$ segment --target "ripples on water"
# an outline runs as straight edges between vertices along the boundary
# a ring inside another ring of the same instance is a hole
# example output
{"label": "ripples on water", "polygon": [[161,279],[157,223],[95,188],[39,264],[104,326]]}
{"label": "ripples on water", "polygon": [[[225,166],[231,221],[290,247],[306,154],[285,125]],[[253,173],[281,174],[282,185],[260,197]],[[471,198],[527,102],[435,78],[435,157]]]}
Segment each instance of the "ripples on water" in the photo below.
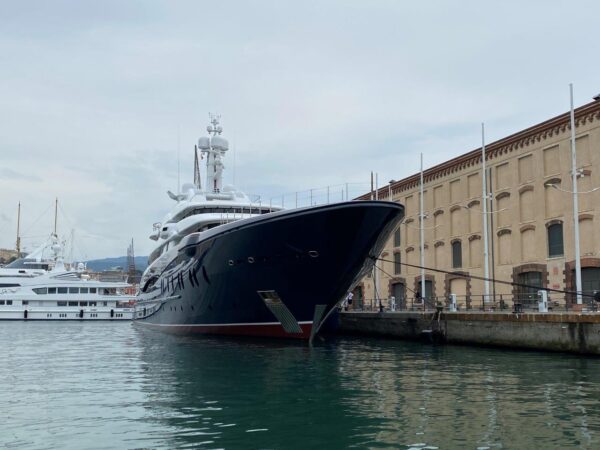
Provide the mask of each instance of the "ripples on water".
{"label": "ripples on water", "polygon": [[466,449],[600,448],[600,359],[565,355],[451,347],[433,347],[404,342],[367,339],[339,339],[310,349],[301,344],[253,340],[240,340],[171,336],[125,323],[99,323],[5,322],[0,324],[3,357],[0,366],[0,448],[36,449],[127,448],[271,448],[276,449],[337,448]]}

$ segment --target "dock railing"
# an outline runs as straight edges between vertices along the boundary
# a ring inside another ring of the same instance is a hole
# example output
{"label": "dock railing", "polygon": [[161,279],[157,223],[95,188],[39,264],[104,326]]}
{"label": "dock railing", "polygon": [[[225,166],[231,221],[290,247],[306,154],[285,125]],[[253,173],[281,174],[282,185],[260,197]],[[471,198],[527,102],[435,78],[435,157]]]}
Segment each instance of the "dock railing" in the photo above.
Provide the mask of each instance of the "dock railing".
{"label": "dock railing", "polygon": [[574,297],[548,294],[546,305],[539,308],[542,297],[538,294],[500,294],[487,296],[480,294],[472,294],[470,295],[455,295],[455,307],[453,307],[451,296],[434,296],[422,298],[408,297],[396,299],[388,298],[359,300],[347,306],[347,311],[368,311],[379,312],[402,311],[434,311],[438,308],[448,311],[465,312],[484,312],[489,313],[500,312],[504,313],[511,312],[515,313],[536,312],[600,312],[600,303],[596,302],[592,296],[584,296],[582,305],[576,305]]}

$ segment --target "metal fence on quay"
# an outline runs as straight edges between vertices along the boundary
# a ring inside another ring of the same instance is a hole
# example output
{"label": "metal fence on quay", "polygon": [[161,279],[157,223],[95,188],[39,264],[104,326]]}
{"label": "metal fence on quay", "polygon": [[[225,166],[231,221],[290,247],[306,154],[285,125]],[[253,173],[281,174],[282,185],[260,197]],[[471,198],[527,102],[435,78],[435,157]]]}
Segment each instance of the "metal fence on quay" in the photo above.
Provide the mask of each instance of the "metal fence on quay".
{"label": "metal fence on quay", "polygon": [[540,295],[532,294],[518,296],[508,295],[471,295],[455,296],[454,305],[451,297],[441,297],[437,296],[422,298],[411,297],[396,299],[392,298],[366,299],[355,301],[349,305],[344,305],[344,309],[351,311],[379,311],[383,312],[396,311],[435,311],[439,308],[449,311],[466,312],[513,312],[517,313],[524,312],[567,312],[571,311],[596,312],[600,311],[600,305],[592,297],[587,295],[582,298],[582,305],[576,305],[576,299],[569,296],[549,296],[545,301]]}

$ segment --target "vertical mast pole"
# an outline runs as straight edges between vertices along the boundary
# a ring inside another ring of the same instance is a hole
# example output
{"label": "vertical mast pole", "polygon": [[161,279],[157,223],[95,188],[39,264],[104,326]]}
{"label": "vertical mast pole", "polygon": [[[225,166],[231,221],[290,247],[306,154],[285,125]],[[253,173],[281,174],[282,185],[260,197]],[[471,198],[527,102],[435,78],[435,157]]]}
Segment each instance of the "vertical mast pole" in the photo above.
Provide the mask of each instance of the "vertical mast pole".
{"label": "vertical mast pole", "polygon": [[576,280],[577,304],[582,304],[582,292],[581,294],[582,283],[580,253],[579,216],[578,197],[577,174],[576,144],[575,131],[575,124],[573,100],[573,83],[570,84],[570,111],[571,133],[571,145],[572,167],[573,201],[573,223],[574,229],[575,263]]}
{"label": "vertical mast pole", "polygon": [[21,206],[19,201],[18,205],[18,209],[17,228],[16,247],[17,254],[17,258],[21,257],[20,256],[20,214]]}
{"label": "vertical mast pole", "polygon": [[484,293],[485,295],[483,305],[489,299],[490,291],[489,275],[488,236],[487,207],[488,197],[487,190],[486,161],[485,138],[485,131],[484,122],[481,125],[482,151],[482,220],[484,247],[483,251],[484,265]]}
{"label": "vertical mast pole", "polygon": [[57,235],[57,212],[58,204],[58,200],[56,197],[55,202],[55,207],[54,224],[54,235]]}
{"label": "vertical mast pole", "polygon": [[423,155],[421,152],[420,159],[420,193],[419,216],[420,238],[420,255],[421,277],[421,298],[424,303],[426,294],[425,289],[425,272],[424,265],[425,267],[424,252],[424,200],[424,189],[423,184],[424,180],[423,173]]}
{"label": "vertical mast pole", "polygon": [[177,141],[177,184],[178,188],[177,189],[177,193],[179,194],[181,193],[180,176],[180,126],[178,126]]}

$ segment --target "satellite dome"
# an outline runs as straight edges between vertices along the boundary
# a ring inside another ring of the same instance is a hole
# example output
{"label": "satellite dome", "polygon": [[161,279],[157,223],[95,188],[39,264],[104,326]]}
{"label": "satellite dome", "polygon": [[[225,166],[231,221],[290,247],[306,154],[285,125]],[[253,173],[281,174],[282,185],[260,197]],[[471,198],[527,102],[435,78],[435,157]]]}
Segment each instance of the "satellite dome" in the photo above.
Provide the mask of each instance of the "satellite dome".
{"label": "satellite dome", "polygon": [[198,141],[198,147],[202,150],[208,150],[210,147],[210,139],[207,137],[200,137]]}
{"label": "satellite dome", "polygon": [[228,141],[220,136],[213,136],[211,139],[211,144],[214,149],[218,150],[227,151],[228,149]]}

